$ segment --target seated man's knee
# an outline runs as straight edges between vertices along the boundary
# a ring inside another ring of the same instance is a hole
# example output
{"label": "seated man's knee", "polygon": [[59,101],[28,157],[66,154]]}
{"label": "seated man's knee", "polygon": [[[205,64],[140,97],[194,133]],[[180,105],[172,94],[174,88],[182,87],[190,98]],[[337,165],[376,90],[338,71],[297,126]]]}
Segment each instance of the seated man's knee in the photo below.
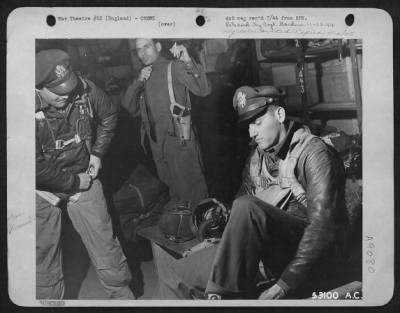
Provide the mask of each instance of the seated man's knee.
{"label": "seated man's knee", "polygon": [[250,213],[253,207],[254,199],[254,197],[250,195],[244,195],[234,200],[232,207],[231,213],[231,217],[233,216],[237,216],[246,215]]}

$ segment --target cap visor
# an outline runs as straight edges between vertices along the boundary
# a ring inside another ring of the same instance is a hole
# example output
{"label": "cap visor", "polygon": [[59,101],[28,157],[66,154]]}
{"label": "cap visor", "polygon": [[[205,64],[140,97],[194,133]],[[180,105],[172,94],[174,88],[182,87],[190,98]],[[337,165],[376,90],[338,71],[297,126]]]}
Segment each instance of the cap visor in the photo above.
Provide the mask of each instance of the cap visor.
{"label": "cap visor", "polygon": [[59,95],[64,95],[68,94],[76,87],[78,83],[78,79],[75,73],[73,72],[71,72],[70,76],[67,80],[60,84],[56,86],[49,88],[48,89],[52,92]]}
{"label": "cap visor", "polygon": [[250,111],[243,114],[238,118],[238,122],[239,124],[243,124],[245,125],[250,123],[262,115],[267,111],[268,106],[264,106]]}

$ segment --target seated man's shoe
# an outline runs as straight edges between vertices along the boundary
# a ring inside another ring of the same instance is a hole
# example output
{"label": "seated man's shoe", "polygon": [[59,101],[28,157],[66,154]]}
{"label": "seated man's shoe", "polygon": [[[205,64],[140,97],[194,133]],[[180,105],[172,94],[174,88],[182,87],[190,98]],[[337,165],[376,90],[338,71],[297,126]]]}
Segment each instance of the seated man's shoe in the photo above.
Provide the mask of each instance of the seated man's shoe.
{"label": "seated man's shoe", "polygon": [[221,295],[213,293],[209,293],[207,296],[207,299],[210,300],[220,300],[222,299]]}

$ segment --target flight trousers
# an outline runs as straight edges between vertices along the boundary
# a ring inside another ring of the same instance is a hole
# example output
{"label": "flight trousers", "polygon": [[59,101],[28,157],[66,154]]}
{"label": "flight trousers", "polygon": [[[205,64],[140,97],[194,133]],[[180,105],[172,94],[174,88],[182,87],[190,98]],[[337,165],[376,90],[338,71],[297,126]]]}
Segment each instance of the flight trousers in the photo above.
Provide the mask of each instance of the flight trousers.
{"label": "flight trousers", "polygon": [[[124,254],[118,240],[113,234],[111,218],[107,210],[107,206],[100,180],[94,180],[89,190],[82,192],[76,202],[68,201],[66,208],[72,224],[80,236],[87,250],[100,282],[106,293],[113,299],[134,299],[133,293],[128,286],[131,279],[131,274]],[[51,204],[36,194],[36,299],[62,299],[64,295],[64,281],[62,267],[61,228],[61,209]]]}

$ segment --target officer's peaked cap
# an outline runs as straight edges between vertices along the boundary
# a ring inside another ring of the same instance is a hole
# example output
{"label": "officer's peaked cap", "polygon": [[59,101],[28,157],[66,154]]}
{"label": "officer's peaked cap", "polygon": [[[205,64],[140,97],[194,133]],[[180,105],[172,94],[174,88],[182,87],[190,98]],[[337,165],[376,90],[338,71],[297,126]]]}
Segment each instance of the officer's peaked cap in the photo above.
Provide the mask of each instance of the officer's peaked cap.
{"label": "officer's peaked cap", "polygon": [[272,104],[283,105],[283,100],[286,95],[286,93],[284,89],[273,86],[262,86],[256,87],[242,86],[236,90],[233,99],[233,104],[234,108],[238,114],[238,121],[239,123],[247,121],[261,113],[266,111],[267,107]]}
{"label": "officer's peaked cap", "polygon": [[36,88],[42,89],[41,88],[45,87],[55,94],[64,95],[68,94],[78,85],[78,79],[76,75],[72,70],[70,62],[70,57],[65,51],[54,49],[39,51],[36,55]]}

